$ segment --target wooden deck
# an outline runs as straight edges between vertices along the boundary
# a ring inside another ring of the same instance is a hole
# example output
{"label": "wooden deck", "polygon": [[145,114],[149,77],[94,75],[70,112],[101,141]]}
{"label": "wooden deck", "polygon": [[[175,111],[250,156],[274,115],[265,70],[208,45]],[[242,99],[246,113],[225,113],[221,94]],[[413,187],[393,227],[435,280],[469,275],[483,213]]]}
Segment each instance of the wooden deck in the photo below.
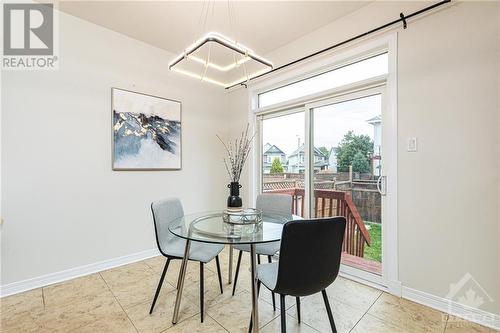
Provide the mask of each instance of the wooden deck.
{"label": "wooden deck", "polygon": [[380,262],[369,260],[343,252],[342,254],[341,263],[346,265],[366,271],[374,274],[381,275],[382,273],[382,266]]}

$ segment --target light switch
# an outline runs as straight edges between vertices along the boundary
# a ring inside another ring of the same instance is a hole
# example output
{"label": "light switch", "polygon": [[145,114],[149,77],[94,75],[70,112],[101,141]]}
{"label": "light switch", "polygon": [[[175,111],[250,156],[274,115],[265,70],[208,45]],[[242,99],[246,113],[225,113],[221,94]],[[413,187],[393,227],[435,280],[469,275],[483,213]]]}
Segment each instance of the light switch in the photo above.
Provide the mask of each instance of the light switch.
{"label": "light switch", "polygon": [[417,152],[417,138],[415,137],[409,137],[407,143],[407,151],[410,152]]}

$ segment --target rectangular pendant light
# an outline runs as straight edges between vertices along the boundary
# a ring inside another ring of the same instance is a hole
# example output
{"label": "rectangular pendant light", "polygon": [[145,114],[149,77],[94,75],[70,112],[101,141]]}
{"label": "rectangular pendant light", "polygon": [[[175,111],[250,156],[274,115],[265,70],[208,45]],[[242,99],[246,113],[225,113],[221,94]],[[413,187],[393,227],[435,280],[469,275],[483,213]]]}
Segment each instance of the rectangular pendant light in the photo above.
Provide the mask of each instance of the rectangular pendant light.
{"label": "rectangular pendant light", "polygon": [[[215,84],[226,88],[236,84],[242,83],[254,77],[272,70],[273,66],[271,62],[256,54],[250,49],[241,44],[234,41],[218,33],[211,32],[191,45],[186,48],[185,52],[179,55],[172,60],[169,65],[169,69],[176,72],[207,82]],[[235,53],[234,61],[228,64],[222,64],[212,61],[212,59],[204,59],[194,54],[198,50],[206,44],[211,42],[216,43]],[[221,73],[228,73],[242,66],[245,68],[245,75],[235,80],[219,80],[206,75],[207,69],[211,69]],[[191,70],[186,70],[178,67],[183,63],[189,60],[204,66],[202,73],[197,73]],[[252,60],[265,68],[247,74],[245,65]],[[236,55],[241,58],[236,61]]]}

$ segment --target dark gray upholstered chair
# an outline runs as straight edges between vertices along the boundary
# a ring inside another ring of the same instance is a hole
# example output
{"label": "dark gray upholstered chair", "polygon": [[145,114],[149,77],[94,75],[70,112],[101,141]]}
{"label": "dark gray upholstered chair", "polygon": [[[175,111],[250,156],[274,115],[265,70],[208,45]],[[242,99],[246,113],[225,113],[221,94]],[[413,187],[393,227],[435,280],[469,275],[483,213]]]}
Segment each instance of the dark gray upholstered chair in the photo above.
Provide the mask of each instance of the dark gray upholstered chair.
{"label": "dark gray upholstered chair", "polygon": [[[185,246],[185,240],[172,234],[168,229],[170,224],[176,220],[184,216],[183,208],[179,199],[173,198],[153,202],[151,206],[155,230],[157,245],[161,254],[167,258],[161,277],[158,284],[150,310],[151,315],[163,283],[170,261],[176,259],[182,259],[184,254]],[[200,243],[193,241],[190,247],[189,260],[200,262],[200,300],[201,322],[203,322],[204,316],[204,264],[209,262],[215,258],[221,293],[223,293],[220,265],[218,255],[223,249],[224,245]]]}
{"label": "dark gray upholstered chair", "polygon": [[[308,296],[320,292],[322,294],[332,331],[337,332],[328,299],[326,289],[336,278],[339,272],[346,221],[344,217],[333,217],[333,218],[293,221],[287,222],[283,228],[280,251],[280,258],[278,262],[257,266],[258,290],[262,284],[271,291],[280,295],[281,321],[281,332],[286,333],[285,295],[296,297],[299,324],[300,322],[300,297]],[[250,331],[252,326],[250,321]]]}
{"label": "dark gray upholstered chair", "polygon": [[[261,209],[264,214],[289,215],[291,218],[292,204],[292,196],[285,194],[261,194],[257,196],[256,203],[256,208]],[[255,247],[258,258],[258,262],[260,265],[260,255],[264,255],[268,257],[268,262],[272,263],[272,256],[278,252],[280,248],[280,242],[273,242],[271,243],[257,244]],[[250,252],[250,245],[235,245],[233,248],[239,250],[232,295],[234,296],[239,273],[242,255],[243,252]],[[273,305],[273,309],[276,310],[274,292],[272,295]]]}

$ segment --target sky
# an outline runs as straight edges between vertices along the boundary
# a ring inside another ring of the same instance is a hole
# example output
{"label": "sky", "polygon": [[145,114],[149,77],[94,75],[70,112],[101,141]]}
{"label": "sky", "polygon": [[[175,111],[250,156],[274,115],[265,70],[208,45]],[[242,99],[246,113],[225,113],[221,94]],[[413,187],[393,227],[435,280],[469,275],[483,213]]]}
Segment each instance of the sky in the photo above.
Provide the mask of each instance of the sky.
{"label": "sky", "polygon": [[[323,106],[313,110],[314,118],[314,145],[317,147],[325,146],[329,149],[337,146],[344,136],[349,130],[353,130],[357,134],[363,134],[368,135],[373,139],[373,126],[365,121],[381,114],[381,97],[379,94],[345,102]],[[289,155],[298,147],[298,141],[300,138],[300,144],[304,143],[304,112],[263,120],[263,144],[269,143],[275,145]]]}

